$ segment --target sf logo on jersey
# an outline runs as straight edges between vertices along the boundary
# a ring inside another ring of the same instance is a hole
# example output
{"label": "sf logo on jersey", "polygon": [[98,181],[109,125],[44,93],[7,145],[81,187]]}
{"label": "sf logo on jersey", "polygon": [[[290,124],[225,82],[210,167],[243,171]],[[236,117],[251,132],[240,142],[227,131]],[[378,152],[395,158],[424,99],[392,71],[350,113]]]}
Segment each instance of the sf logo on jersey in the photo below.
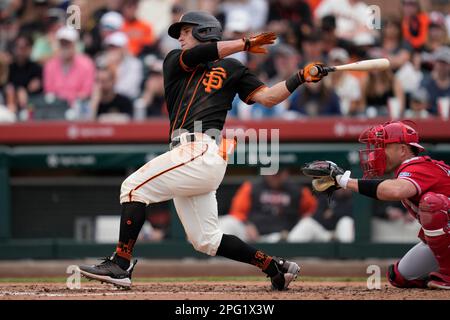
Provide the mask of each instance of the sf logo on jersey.
{"label": "sf logo on jersey", "polygon": [[218,89],[222,88],[223,84],[223,80],[227,78],[227,74],[223,67],[215,67],[213,69],[206,74],[204,79],[203,79],[202,83],[205,87],[205,92],[210,93],[212,89],[218,90]]}

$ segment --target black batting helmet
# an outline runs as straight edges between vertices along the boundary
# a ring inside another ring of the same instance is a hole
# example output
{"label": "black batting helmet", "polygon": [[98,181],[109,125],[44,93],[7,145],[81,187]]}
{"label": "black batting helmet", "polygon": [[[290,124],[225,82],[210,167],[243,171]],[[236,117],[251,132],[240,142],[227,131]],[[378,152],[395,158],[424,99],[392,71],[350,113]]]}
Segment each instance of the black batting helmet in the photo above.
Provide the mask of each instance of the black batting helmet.
{"label": "black batting helmet", "polygon": [[190,11],[182,16],[179,22],[174,23],[169,27],[168,32],[169,36],[173,38],[178,39],[180,35],[181,28],[185,25],[194,25],[192,32],[193,36],[200,42],[213,41],[220,41],[222,38],[222,27],[219,21],[212,15],[206,12],[200,11]]}

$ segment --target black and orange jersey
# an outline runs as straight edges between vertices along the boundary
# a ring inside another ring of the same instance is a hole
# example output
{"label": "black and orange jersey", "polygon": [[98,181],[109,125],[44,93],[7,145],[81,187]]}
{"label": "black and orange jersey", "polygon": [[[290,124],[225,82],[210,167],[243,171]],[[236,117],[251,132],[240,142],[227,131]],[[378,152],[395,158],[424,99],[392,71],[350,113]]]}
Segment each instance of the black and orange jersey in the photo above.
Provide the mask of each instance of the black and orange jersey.
{"label": "black and orange jersey", "polygon": [[238,94],[241,100],[249,104],[253,103],[252,96],[265,85],[241,63],[237,60],[232,58],[225,58],[199,64],[194,67],[188,67],[182,58],[188,50],[175,49],[171,51],[165,58],[163,67],[165,95],[170,121],[170,136],[179,129],[184,129],[190,132],[194,132],[194,121],[201,121],[202,132],[212,129],[222,130],[228,112],[231,108],[234,97]]}
{"label": "black and orange jersey", "polygon": [[428,36],[429,24],[429,16],[425,13],[420,13],[411,17],[404,17],[402,21],[402,28],[403,38],[415,49],[420,49],[426,44]]}
{"label": "black and orange jersey", "polygon": [[[266,187],[262,188],[258,188],[258,186],[264,186],[264,182],[254,182],[246,181],[238,189],[232,200],[231,207],[229,213],[237,219],[244,222],[249,220],[249,216],[254,211],[255,201],[264,202],[263,205],[269,207],[273,205],[279,206],[283,206],[282,203],[270,203],[262,199],[263,194],[272,193],[271,189]],[[294,197],[290,196],[291,192],[279,191],[273,191],[274,194],[283,195],[282,197],[270,197],[264,196],[267,199],[290,199],[284,206],[291,208],[296,208],[297,212],[297,218],[313,215],[317,209],[318,205],[317,199],[308,187],[303,186],[295,192],[299,193],[295,197],[299,203],[294,203]]]}

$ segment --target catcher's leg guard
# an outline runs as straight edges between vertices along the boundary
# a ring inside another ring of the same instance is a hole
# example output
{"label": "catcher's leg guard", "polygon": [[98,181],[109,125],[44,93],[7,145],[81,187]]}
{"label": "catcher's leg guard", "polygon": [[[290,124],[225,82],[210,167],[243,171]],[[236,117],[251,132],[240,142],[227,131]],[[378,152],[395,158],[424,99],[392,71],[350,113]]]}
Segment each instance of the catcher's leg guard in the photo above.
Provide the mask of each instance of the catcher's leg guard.
{"label": "catcher's leg guard", "polygon": [[430,281],[428,286],[432,288],[439,288],[450,289],[450,241],[449,218],[448,213],[450,209],[450,199],[444,195],[428,192],[422,198],[419,205],[420,212],[419,210],[420,221],[425,235],[425,239],[428,245],[434,254],[439,264],[439,272],[434,272],[430,273]]}
{"label": "catcher's leg guard", "polygon": [[387,278],[391,285],[392,285],[398,288],[426,288],[427,286],[427,280],[420,279],[410,280],[407,279],[403,277],[403,275],[399,272],[398,267],[399,262],[395,262],[397,263],[393,264],[388,267]]}

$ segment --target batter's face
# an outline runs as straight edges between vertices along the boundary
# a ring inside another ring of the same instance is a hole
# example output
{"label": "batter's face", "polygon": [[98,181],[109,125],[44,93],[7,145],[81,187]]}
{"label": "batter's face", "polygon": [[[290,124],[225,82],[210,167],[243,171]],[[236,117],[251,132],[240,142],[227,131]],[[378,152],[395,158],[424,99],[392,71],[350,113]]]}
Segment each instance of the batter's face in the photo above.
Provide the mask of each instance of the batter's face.
{"label": "batter's face", "polygon": [[178,40],[180,43],[182,51],[183,50],[191,49],[192,48],[196,46],[201,43],[198,40],[193,37],[192,32],[193,26],[189,25],[186,25],[181,28],[180,33]]}

